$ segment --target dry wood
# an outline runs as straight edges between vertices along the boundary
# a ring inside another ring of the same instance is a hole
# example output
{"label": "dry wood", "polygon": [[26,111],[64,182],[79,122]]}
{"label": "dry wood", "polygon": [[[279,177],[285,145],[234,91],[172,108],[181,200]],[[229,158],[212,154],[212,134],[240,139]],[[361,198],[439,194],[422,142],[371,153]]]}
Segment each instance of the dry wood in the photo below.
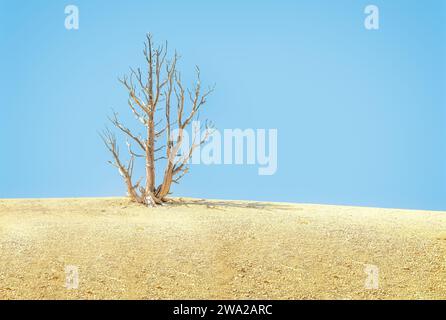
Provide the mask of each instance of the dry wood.
{"label": "dry wood", "polygon": [[[128,105],[136,119],[145,127],[146,137],[136,135],[119,121],[118,114],[114,113],[110,120],[112,124],[127,136],[127,148],[130,158],[126,167],[121,161],[115,135],[107,129],[100,135],[113,157],[111,164],[117,167],[126,184],[128,196],[134,201],[150,206],[154,206],[166,202],[171,190],[172,183],[177,183],[189,170],[188,163],[195,149],[206,141],[214,128],[206,121],[204,137],[199,141],[193,141],[187,152],[179,157],[179,152],[184,141],[184,132],[190,125],[194,119],[198,119],[200,110],[206,102],[208,95],[212,93],[213,88],[202,91],[200,75],[200,69],[196,67],[197,80],[193,90],[185,89],[182,83],[181,75],[177,68],[179,57],[176,52],[171,60],[167,59],[167,44],[155,48],[151,35],[147,34],[143,52],[147,63],[147,76],[139,69],[130,69],[130,75],[120,80],[129,93]],[[141,178],[135,184],[131,181],[136,158],[143,158],[145,167],[145,177]],[[160,160],[165,160],[162,182],[156,188],[156,164]],[[161,110],[159,105],[163,100],[164,112],[160,120],[156,120]],[[171,108],[176,104],[176,119],[172,119]],[[135,143],[140,152],[135,152],[132,148],[131,142]],[[157,143],[164,135],[165,139],[161,146]],[[165,154],[160,157],[155,154],[164,150]],[[172,131],[177,128],[178,135],[173,136]],[[186,99],[190,104],[190,108],[186,108]],[[145,185],[140,184],[145,179]],[[156,129],[161,125],[161,129]]]}

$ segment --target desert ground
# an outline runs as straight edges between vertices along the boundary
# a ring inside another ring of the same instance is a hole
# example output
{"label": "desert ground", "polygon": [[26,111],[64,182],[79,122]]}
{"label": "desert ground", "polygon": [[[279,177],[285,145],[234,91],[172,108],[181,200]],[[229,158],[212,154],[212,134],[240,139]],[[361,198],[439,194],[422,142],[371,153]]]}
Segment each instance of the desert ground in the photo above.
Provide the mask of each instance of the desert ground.
{"label": "desert ground", "polygon": [[[186,199],[176,199],[174,203],[159,208],[145,208],[124,198],[84,198],[80,199],[32,199],[0,200],[0,299],[446,299],[446,212],[435,212],[320,205]],[[77,266],[79,283],[77,289],[66,287],[65,266]],[[368,265],[376,266],[379,273],[373,289],[367,284],[369,275],[366,271]]]}

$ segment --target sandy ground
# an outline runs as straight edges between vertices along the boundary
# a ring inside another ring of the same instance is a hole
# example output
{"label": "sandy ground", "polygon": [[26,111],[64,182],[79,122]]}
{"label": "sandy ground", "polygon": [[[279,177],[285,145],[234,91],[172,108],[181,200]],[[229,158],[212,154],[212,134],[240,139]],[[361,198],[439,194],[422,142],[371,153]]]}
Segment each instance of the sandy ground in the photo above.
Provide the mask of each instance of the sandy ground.
{"label": "sandy ground", "polygon": [[[314,205],[192,200],[155,209],[141,207],[123,198],[91,199],[0,200],[0,298],[7,299],[228,299],[446,299],[446,212],[435,212]],[[78,267],[79,285],[77,289],[67,289],[65,267],[70,265]],[[366,272],[367,267],[379,271],[378,278]]]}

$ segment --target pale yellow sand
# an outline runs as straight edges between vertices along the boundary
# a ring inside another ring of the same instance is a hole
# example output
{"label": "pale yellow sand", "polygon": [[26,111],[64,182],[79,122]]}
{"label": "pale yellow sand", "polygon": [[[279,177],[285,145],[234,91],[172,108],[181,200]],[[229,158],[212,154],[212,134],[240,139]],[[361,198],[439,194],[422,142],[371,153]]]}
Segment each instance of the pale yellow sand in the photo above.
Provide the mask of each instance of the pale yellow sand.
{"label": "pale yellow sand", "polygon": [[[179,204],[153,209],[141,207],[122,198],[95,199],[0,200],[0,297],[4,299],[30,298],[35,299],[97,299],[102,298],[135,299],[193,299],[197,298],[224,299],[343,299],[446,298],[446,212],[430,212],[333,206],[239,202],[187,200],[188,204]],[[68,290],[65,286],[65,270],[67,264],[79,267],[79,288]],[[367,275],[364,270],[367,263],[379,267],[379,289],[365,289]]]}

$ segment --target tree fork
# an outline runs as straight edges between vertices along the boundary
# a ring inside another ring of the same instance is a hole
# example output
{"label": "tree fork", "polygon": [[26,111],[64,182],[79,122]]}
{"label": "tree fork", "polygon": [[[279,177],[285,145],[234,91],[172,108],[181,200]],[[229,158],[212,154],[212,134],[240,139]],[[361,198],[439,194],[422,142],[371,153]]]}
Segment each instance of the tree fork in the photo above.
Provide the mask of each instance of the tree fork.
{"label": "tree fork", "polygon": [[[146,38],[143,51],[147,64],[147,78],[144,80],[140,69],[135,70],[131,68],[129,77],[125,76],[120,82],[127,88],[129,96],[128,104],[133,114],[145,128],[146,139],[134,134],[131,130],[120,122],[116,113],[110,119],[113,125],[121,131],[144,152],[141,154],[133,151],[129,140],[127,144],[130,159],[126,167],[120,159],[118,147],[115,136],[107,129],[101,136],[107,148],[111,153],[114,160],[109,162],[117,168],[126,185],[127,193],[131,200],[149,206],[160,205],[167,201],[166,197],[170,191],[173,182],[177,183],[188,171],[187,161],[191,158],[193,150],[207,140],[211,127],[206,123],[206,135],[202,140],[192,144],[179,161],[177,158],[183,142],[183,132],[189,125],[194,118],[198,118],[198,112],[206,102],[206,98],[214,89],[210,88],[202,94],[201,89],[200,70],[196,67],[197,81],[193,90],[187,90],[189,99],[186,99],[185,90],[182,83],[180,74],[177,70],[178,56],[176,52],[171,61],[166,60],[167,52],[167,44],[154,48],[152,41],[150,33]],[[162,158],[166,159],[162,182],[156,188],[156,152],[165,148],[166,153]],[[145,186],[140,186],[141,178],[134,184],[132,180],[134,163],[140,158],[144,158],[145,168]],[[161,96],[164,101],[165,114],[160,121],[156,120],[158,103]],[[172,105],[176,105],[176,120],[172,123],[170,113]],[[179,130],[178,136],[172,136],[172,127],[175,123]],[[165,143],[161,146],[157,146],[157,139],[165,135]],[[190,100],[190,111],[185,115],[185,100]],[[157,132],[156,126],[164,120],[164,127]],[[136,86],[140,87],[136,91]]]}

